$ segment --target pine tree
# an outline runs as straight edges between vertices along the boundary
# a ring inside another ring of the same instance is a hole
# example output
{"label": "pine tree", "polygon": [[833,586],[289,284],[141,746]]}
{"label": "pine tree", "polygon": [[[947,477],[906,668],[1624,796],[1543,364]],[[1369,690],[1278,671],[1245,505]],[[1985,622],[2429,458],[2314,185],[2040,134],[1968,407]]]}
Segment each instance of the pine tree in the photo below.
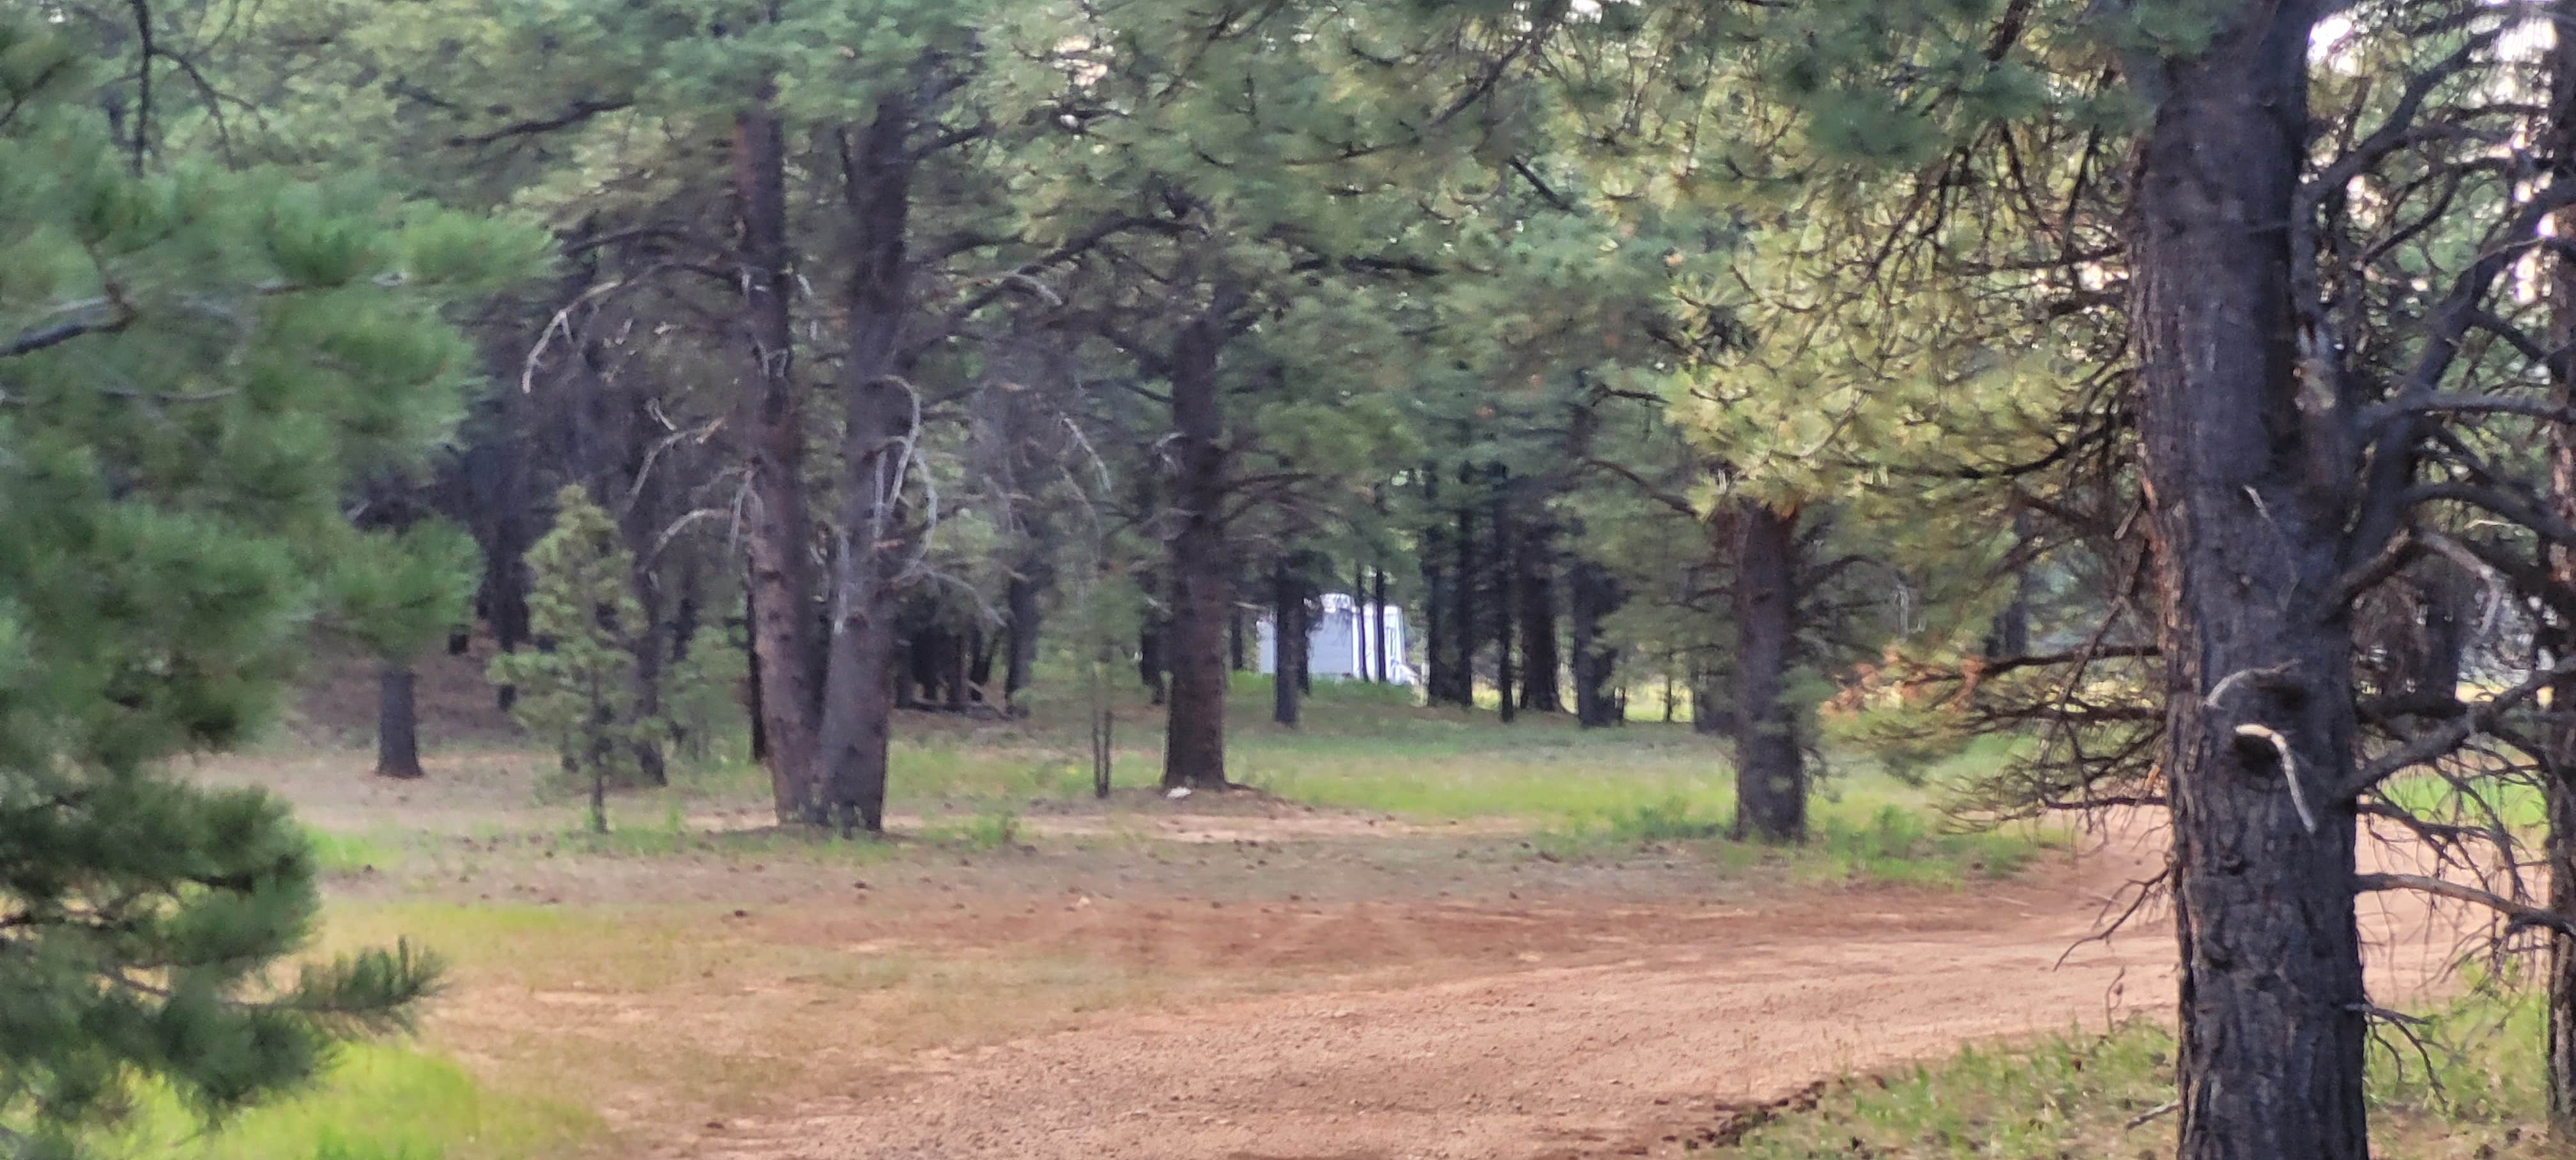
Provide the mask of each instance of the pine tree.
{"label": "pine tree", "polygon": [[557,493],[554,528],[529,551],[531,625],[539,647],[494,658],[492,677],[522,690],[511,712],[527,730],[554,745],[565,772],[588,787],[591,830],[607,832],[605,793],[611,782],[632,782],[644,767],[638,753],[660,741],[665,726],[639,711],[643,703],[631,637],[643,627],[642,611],[632,592],[633,562],[608,514],[579,485],[567,485]]}
{"label": "pine tree", "polygon": [[423,776],[419,755],[412,660],[466,619],[480,564],[473,540],[459,527],[441,520],[425,520],[398,531],[352,534],[366,542],[349,557],[354,563],[338,572],[331,598],[334,623],[341,633],[359,641],[380,663],[380,699],[377,776],[413,778]]}
{"label": "pine tree", "polygon": [[0,978],[0,1155],[74,1157],[87,1130],[115,1117],[136,1082],[161,1082],[209,1118],[276,1095],[315,1076],[340,1038],[401,1027],[437,978],[433,960],[404,946],[280,973],[275,965],[305,946],[319,905],[310,845],[281,802],[259,791],[208,791],[163,775],[165,758],[240,744],[266,717],[339,570],[356,565],[339,499],[363,475],[417,461],[450,427],[471,374],[471,353],[437,308],[531,272],[538,249],[522,232],[389,199],[360,183],[175,167],[123,145],[96,98],[86,24],[47,24],[15,12],[0,16]]}

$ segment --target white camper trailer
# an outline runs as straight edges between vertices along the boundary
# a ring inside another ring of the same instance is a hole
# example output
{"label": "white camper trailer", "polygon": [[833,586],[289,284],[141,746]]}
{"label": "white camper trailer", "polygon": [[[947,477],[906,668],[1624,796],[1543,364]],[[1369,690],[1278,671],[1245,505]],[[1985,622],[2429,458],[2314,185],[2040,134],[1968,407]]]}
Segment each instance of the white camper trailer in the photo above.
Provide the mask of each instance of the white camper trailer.
{"label": "white camper trailer", "polygon": [[[1316,679],[1368,679],[1376,673],[1378,606],[1358,602],[1348,595],[1327,592],[1319,600],[1320,611],[1309,633],[1309,672]],[[1383,607],[1386,651],[1391,683],[1407,686],[1417,684],[1418,676],[1406,659],[1410,643],[1401,606],[1390,604]],[[1265,614],[1258,620],[1256,672],[1272,674],[1278,670],[1274,618]]]}

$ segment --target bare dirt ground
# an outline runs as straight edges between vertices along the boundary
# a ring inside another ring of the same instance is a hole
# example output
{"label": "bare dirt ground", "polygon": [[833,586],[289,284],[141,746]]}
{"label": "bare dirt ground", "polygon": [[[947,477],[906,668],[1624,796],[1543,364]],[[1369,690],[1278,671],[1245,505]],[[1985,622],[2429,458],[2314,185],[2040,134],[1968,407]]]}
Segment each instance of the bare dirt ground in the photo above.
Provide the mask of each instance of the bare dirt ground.
{"label": "bare dirt ground", "polygon": [[[925,1060],[908,1075],[772,1117],[737,1121],[669,1143],[658,1155],[729,1160],[926,1160],[937,1157],[1379,1160],[1679,1155],[1744,1111],[1829,1077],[1944,1053],[1966,1041],[2105,1024],[2130,1013],[2162,1014],[2172,1003],[2171,943],[2161,916],[2148,914],[2121,940],[2086,943],[2119,888],[2150,868],[2153,840],[2142,836],[2056,860],[2021,881],[1968,894],[1872,889],[1771,898],[1737,906],[1617,905],[1560,895],[1544,906],[1408,905],[1352,913],[1239,916],[1187,936],[1262,948],[1252,958],[1368,956],[1392,940],[1421,940],[1444,969],[1402,983],[1325,989],[1154,1012]],[[2449,963],[2454,927],[2416,905],[2366,906],[2382,991],[2421,989]]]}
{"label": "bare dirt ground", "polygon": [[1471,914],[1416,908],[1378,917],[1413,937],[1489,939],[1490,955],[1436,981],[1228,1002],[996,1045],[889,1087],[774,1120],[739,1123],[673,1147],[664,1154],[741,1160],[969,1157],[1229,1157],[1244,1160],[1353,1160],[1408,1157],[1538,1157],[1678,1153],[1682,1139],[1725,1120],[1728,1110],[1840,1073],[1941,1052],[1964,1040],[2102,1022],[2131,1005],[2169,1000],[2163,940],[2083,949],[2058,964],[2100,905],[2090,869],[2068,881],[2015,885],[1972,896],[1867,890],[1730,908],[1477,907]]}
{"label": "bare dirt ground", "polygon": [[[968,852],[919,843],[885,861],[835,862],[825,853],[579,856],[510,829],[524,811],[498,782],[408,786],[285,775],[310,817],[357,828],[407,820],[433,853],[334,885],[348,937],[371,942],[439,921],[425,906],[480,916],[427,1036],[505,1086],[538,1079],[608,1118],[617,1155],[672,1160],[1373,1160],[1678,1156],[1746,1111],[1831,1077],[1941,1055],[1962,1043],[2165,1015],[2173,1002],[2169,924],[2150,910],[2110,941],[2087,940],[2162,856],[2157,836],[2136,827],[2045,856],[2019,878],[1952,889],[1791,886],[1713,870],[1683,850],[1559,863],[1497,824],[1423,825],[1264,800],[1137,804],[1112,816],[1026,817],[1025,844]],[[2458,928],[2415,900],[2363,901],[2383,999],[2425,988],[2453,962]],[[692,830],[722,831],[757,819],[691,818]]]}

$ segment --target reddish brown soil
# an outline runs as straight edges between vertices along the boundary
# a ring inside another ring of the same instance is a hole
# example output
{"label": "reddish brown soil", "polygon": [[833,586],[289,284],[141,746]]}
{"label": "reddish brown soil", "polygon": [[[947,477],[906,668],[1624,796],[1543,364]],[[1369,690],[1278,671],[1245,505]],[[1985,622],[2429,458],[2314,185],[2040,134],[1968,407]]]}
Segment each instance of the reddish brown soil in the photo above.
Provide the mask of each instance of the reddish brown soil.
{"label": "reddish brown soil", "polygon": [[979,920],[980,937],[1188,956],[1190,969],[1353,971],[1353,984],[1122,1016],[1085,1027],[922,1060],[908,1075],[874,1075],[787,1115],[725,1122],[664,1143],[661,1156],[767,1160],[1156,1157],[1315,1160],[1680,1154],[1679,1138],[1722,1118],[1726,1107],[1780,1095],[1830,1075],[1943,1052],[1962,1041],[2080,1025],[2170,1002],[2170,940],[2152,923],[2120,942],[2078,946],[2110,893],[2141,866],[2133,853],[2051,865],[2026,881],[1970,893],[1868,889],[1779,898],[1739,906],[1625,905],[1554,894],[1545,905],[1401,903],[1188,909],[1153,905],[1054,907],[1000,926]]}

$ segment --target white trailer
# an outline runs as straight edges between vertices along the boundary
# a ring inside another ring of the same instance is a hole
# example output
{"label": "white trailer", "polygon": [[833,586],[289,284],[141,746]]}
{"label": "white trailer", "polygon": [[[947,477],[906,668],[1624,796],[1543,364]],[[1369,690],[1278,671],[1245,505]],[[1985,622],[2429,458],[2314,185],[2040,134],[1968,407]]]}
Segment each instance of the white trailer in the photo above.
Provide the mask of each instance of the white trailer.
{"label": "white trailer", "polygon": [[[1317,679],[1367,679],[1376,672],[1377,605],[1361,603],[1342,593],[1325,593],[1319,600],[1320,612],[1309,634],[1309,673]],[[1406,660],[1410,643],[1401,606],[1389,604],[1383,608],[1387,658],[1393,684],[1411,686],[1418,682],[1418,675]],[[1278,670],[1275,626],[1270,613],[1258,619],[1256,671],[1272,675]]]}

